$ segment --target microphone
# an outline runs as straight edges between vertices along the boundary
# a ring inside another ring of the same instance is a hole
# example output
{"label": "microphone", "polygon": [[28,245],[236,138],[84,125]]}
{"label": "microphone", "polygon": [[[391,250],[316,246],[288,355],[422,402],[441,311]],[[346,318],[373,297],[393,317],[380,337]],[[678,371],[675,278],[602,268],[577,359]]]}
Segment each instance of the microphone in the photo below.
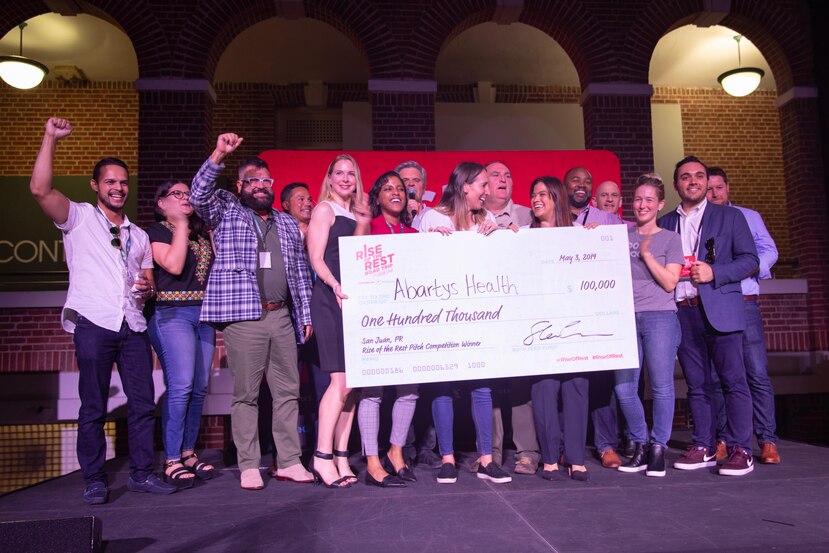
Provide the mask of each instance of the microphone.
{"label": "microphone", "polygon": [[[416,192],[415,188],[412,187],[407,189],[408,197],[410,199],[416,199]],[[417,214],[417,210],[411,210],[411,215],[413,219],[415,218]]]}

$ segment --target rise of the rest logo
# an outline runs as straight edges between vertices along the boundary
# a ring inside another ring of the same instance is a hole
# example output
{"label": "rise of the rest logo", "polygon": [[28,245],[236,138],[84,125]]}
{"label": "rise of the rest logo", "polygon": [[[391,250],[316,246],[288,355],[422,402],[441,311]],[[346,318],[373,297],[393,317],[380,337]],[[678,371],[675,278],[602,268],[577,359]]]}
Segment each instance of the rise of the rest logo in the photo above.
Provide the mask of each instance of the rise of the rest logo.
{"label": "rise of the rest logo", "polygon": [[384,252],[382,244],[374,246],[363,245],[362,249],[355,253],[356,261],[362,264],[365,276],[376,276],[391,273],[393,266],[393,259],[396,253],[390,252]]}

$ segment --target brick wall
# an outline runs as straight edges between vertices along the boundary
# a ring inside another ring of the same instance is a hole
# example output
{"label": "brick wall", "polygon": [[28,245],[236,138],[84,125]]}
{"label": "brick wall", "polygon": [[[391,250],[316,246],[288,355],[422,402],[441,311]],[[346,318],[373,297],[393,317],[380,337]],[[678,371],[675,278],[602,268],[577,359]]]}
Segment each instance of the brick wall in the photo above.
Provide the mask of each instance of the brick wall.
{"label": "brick wall", "polygon": [[125,160],[133,174],[137,173],[138,147],[137,125],[138,121],[138,96],[131,82],[98,82],[80,86],[64,85],[59,82],[47,81],[33,90],[17,90],[0,82],[0,152],[0,176],[30,175],[41,141],[45,122],[49,117],[58,116],[68,118],[73,124],[74,130],[71,136],[60,143],[54,169],[56,175],[91,175],[92,168],[100,158],[111,155]]}
{"label": "brick wall", "polygon": [[[791,260],[786,182],[784,176],[779,114],[776,105],[777,93],[769,91],[758,91],[747,97],[735,99],[716,89],[657,88],[652,99],[653,103],[676,103],[680,104],[685,154],[697,156],[707,164],[720,166],[727,172],[731,186],[731,198],[734,203],[756,210],[761,214],[778,248],[781,261]],[[784,276],[792,271],[782,264],[774,270],[777,276]]]}
{"label": "brick wall", "polygon": [[372,141],[375,150],[435,150],[435,118],[434,106],[436,95],[432,93],[370,93],[372,108]]}

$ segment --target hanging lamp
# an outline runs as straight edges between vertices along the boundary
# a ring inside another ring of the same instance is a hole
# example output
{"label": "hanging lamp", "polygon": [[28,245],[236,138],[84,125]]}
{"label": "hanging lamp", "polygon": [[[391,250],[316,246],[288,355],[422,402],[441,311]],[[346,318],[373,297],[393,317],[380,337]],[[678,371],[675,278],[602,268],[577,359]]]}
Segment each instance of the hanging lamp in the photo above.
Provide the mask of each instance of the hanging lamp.
{"label": "hanging lamp", "polygon": [[19,55],[0,56],[0,78],[11,86],[20,89],[30,89],[39,85],[48,72],[48,68],[43,64],[35,60],[30,59],[23,56],[23,30],[28,24],[24,22],[17,27],[20,29],[20,40]]}
{"label": "hanging lamp", "polygon": [[738,68],[727,71],[723,73],[718,77],[718,81],[726,93],[732,96],[739,97],[747,96],[757,89],[764,74],[762,69],[751,67],[741,67],[741,54],[740,45],[741,35],[737,35],[732,38],[737,42],[738,56]]}

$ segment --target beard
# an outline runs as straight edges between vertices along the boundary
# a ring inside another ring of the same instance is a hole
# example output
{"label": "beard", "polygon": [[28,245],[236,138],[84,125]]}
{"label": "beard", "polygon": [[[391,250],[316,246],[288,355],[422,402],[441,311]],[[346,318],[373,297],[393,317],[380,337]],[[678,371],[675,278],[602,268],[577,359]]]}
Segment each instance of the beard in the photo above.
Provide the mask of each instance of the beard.
{"label": "beard", "polygon": [[126,204],[127,194],[124,195],[123,202],[119,205],[115,205],[110,197],[106,194],[102,194],[98,191],[97,195],[99,202],[103,205],[109,210],[115,213],[121,212]]}
{"label": "beard", "polygon": [[272,189],[266,189],[266,197],[259,198],[255,197],[252,190],[242,189],[240,197],[240,203],[244,206],[254,210],[255,211],[263,211],[268,210],[273,206],[274,196]]}
{"label": "beard", "polygon": [[582,209],[588,205],[590,201],[590,193],[586,194],[584,200],[580,202],[575,199],[575,195],[571,192],[568,196],[570,205],[575,208]]}

